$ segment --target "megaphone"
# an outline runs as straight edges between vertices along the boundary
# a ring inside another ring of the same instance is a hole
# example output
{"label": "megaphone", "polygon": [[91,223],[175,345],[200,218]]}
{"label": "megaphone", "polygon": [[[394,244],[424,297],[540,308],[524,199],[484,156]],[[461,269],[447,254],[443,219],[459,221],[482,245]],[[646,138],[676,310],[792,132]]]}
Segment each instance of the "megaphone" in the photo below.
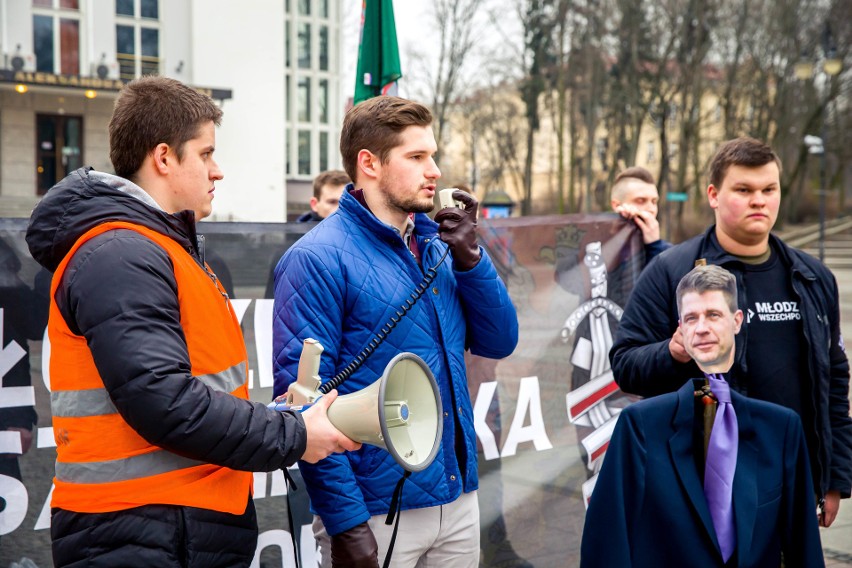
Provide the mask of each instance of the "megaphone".
{"label": "megaphone", "polygon": [[[400,466],[411,472],[417,472],[429,467],[437,454],[442,435],[441,398],[434,376],[426,363],[414,353],[404,352],[394,357],[387,365],[381,377],[367,388],[338,397],[328,408],[328,418],[335,427],[352,440],[383,448],[389,452]],[[291,384],[282,404],[277,400],[270,407],[297,409],[311,404],[321,397],[319,372],[320,358],[324,349],[320,343],[312,338],[303,342],[296,382]]]}

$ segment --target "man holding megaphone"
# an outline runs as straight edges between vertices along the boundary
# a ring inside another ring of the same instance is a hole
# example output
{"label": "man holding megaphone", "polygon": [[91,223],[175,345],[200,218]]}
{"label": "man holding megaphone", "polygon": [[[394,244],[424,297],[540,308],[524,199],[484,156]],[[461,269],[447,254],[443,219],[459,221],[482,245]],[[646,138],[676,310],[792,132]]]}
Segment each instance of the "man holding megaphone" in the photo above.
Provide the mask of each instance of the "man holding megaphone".
{"label": "man holding megaphone", "polygon": [[[275,395],[280,397],[297,379],[304,342],[312,338],[323,347],[316,375],[324,385],[344,374],[349,377],[337,386],[341,394],[381,399],[383,435],[355,452],[332,456],[315,464],[299,464],[315,513],[314,533],[320,544],[322,566],[375,566],[387,556],[394,528],[384,523],[404,470],[411,473],[399,503],[402,510],[392,556],[394,566],[413,566],[423,561],[449,567],[476,567],[479,563],[479,521],[476,440],[463,351],[495,359],[510,355],[518,341],[517,315],[502,281],[476,237],[477,199],[461,191],[448,192],[449,207],[442,208],[433,221],[424,214],[432,210],[440,172],[433,158],[437,149],[430,110],[417,103],[396,97],[380,96],[361,103],[346,113],[339,143],[345,169],[354,182],[344,192],[338,209],[287,251],[276,268],[274,321]],[[417,376],[430,376],[420,391],[409,390],[410,380],[395,378],[408,367]],[[416,433],[392,439],[403,423],[428,424],[427,434]],[[420,459],[419,443],[428,448],[433,429],[429,414],[439,422],[437,444]]]}

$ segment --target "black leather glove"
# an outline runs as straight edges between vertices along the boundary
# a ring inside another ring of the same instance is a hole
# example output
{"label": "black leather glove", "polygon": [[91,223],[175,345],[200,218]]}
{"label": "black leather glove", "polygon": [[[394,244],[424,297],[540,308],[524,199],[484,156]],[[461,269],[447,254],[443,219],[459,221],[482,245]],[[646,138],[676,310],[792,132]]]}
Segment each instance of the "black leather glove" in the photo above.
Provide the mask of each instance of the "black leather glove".
{"label": "black leather glove", "polygon": [[468,271],[477,265],[481,257],[476,235],[476,221],[478,206],[477,198],[461,190],[455,190],[452,198],[463,203],[465,208],[450,207],[442,209],[436,214],[434,219],[439,225],[438,231],[441,239],[450,247],[454,260],[454,265],[457,271]]}
{"label": "black leather glove", "polygon": [[365,522],[339,534],[331,536],[331,549],[332,567],[337,568],[378,568],[378,548],[377,543],[369,525]]}

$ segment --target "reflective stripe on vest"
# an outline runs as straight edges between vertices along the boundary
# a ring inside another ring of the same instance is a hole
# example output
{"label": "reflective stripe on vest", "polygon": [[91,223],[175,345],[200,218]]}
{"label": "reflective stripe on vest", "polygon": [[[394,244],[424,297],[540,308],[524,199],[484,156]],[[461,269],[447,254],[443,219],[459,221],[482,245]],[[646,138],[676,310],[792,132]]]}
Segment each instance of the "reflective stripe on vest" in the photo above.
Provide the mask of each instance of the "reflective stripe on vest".
{"label": "reflective stripe on vest", "polygon": [[[51,392],[51,412],[54,417],[81,417],[94,416],[117,413],[117,410],[113,404],[105,388],[71,391],[57,391]],[[219,373],[203,375],[195,378],[216,391],[231,393],[245,383],[244,364],[239,364]]]}
{"label": "reflective stripe on vest", "polygon": [[172,453],[146,441],[124,421],[107,393],[85,337],[73,333],[58,310],[55,294],[69,261],[84,242],[107,231],[132,230],[150,239],[169,255],[177,284],[181,323],[192,373],[186,380],[198,380],[215,391],[226,392],[243,399],[248,399],[247,377],[248,359],[238,319],[221,288],[181,245],[168,237],[144,227],[125,222],[110,222],[91,229],[78,240],[54,273],[48,330],[52,348],[50,357],[51,397],[54,433],[57,443],[56,479],[51,506],[86,513],[118,511],[148,504],[189,506],[242,515],[251,492],[252,474],[206,463]]}
{"label": "reflective stripe on vest", "polygon": [[85,484],[94,484],[133,480],[192,467],[203,465],[203,462],[187,458],[162,450],[157,450],[152,452],[118,460],[95,462],[68,463],[56,462],[56,479],[63,482]]}

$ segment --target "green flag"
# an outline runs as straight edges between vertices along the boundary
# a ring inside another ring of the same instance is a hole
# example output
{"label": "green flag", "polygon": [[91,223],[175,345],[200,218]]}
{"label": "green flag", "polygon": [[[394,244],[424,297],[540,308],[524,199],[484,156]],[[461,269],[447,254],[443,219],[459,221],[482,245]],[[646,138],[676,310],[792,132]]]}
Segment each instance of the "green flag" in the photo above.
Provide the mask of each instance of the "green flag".
{"label": "green flag", "polygon": [[363,0],[361,33],[354,99],[356,105],[365,100],[382,94],[396,94],[396,81],[402,76],[396,32],[392,0]]}

